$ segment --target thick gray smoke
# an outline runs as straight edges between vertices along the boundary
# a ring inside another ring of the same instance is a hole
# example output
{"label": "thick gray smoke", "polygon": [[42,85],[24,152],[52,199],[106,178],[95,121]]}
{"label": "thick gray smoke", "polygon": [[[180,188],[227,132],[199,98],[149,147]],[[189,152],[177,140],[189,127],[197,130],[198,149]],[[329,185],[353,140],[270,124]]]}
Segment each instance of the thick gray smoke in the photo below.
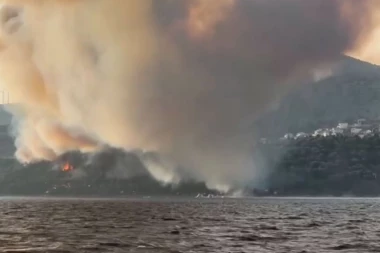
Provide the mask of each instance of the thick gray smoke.
{"label": "thick gray smoke", "polygon": [[375,0],[249,0],[79,0],[3,0],[0,17],[1,25],[0,86],[8,92],[18,107],[13,109],[16,125],[17,158],[26,163],[47,159],[54,159],[65,152],[76,150],[87,152],[96,151],[107,145],[137,153],[153,177],[166,183],[190,179],[206,182],[209,187],[225,191],[254,181],[258,172],[252,159],[253,136],[251,126],[255,119],[300,78],[311,77],[315,69],[323,68],[341,54],[359,48],[375,28],[379,2]]}

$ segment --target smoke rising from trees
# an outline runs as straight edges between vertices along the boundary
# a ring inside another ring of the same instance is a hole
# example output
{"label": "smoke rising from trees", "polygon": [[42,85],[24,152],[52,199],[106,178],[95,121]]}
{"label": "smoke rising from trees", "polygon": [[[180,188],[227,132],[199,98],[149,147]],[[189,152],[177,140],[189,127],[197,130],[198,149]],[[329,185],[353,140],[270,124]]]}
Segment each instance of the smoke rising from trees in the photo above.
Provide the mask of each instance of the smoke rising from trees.
{"label": "smoke rising from trees", "polygon": [[252,182],[259,173],[252,158],[252,124],[271,104],[288,91],[297,80],[311,77],[314,71],[327,66],[343,53],[360,51],[377,27],[376,17],[380,4],[375,0],[282,0],[254,0],[248,1],[226,0],[161,0],[3,0],[0,15],[1,26],[0,37],[0,88],[9,91],[16,105],[10,109],[14,116],[14,132],[17,149],[16,156],[20,161],[27,163],[43,160],[52,160],[69,151],[95,152],[108,145],[138,154],[152,176],[166,183],[190,179],[206,182],[210,188],[225,190]]}

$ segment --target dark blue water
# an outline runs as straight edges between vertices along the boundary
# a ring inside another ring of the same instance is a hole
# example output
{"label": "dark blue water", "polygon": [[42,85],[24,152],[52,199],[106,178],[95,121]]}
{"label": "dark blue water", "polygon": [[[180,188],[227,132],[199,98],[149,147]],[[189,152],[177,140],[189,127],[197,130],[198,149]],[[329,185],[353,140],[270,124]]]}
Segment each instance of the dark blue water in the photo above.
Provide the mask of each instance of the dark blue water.
{"label": "dark blue water", "polygon": [[170,200],[166,199],[148,200],[40,199],[0,199],[0,252],[166,252],[219,252],[298,252],[380,252],[380,199],[266,199]]}

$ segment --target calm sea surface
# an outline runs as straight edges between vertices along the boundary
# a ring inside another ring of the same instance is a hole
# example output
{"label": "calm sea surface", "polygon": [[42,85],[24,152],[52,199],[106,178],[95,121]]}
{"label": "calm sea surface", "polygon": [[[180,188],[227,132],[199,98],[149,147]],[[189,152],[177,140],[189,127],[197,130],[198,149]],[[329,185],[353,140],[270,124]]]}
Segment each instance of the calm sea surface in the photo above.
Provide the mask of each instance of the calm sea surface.
{"label": "calm sea surface", "polygon": [[0,252],[156,252],[174,253],[179,252],[215,252],[219,253],[230,252],[343,252],[380,252],[380,199],[234,199],[202,200],[196,199],[182,200],[154,199],[144,200],[45,199],[18,199],[2,198],[0,202]]}

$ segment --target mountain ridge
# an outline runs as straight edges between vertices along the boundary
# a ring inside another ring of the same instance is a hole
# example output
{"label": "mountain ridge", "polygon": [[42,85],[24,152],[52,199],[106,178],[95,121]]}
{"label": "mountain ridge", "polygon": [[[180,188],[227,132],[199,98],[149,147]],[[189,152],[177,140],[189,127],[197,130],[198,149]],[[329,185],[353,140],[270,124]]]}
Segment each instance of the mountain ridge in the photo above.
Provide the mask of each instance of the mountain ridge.
{"label": "mountain ridge", "polygon": [[357,60],[348,56],[344,56],[331,76],[320,81],[299,86],[298,88],[293,90],[278,103],[276,107],[261,117],[257,123],[257,132],[261,137],[274,136],[279,137],[288,132],[309,132],[319,128],[336,126],[339,122],[354,121],[361,118],[372,119],[376,119],[380,118],[380,66],[375,65]]}

